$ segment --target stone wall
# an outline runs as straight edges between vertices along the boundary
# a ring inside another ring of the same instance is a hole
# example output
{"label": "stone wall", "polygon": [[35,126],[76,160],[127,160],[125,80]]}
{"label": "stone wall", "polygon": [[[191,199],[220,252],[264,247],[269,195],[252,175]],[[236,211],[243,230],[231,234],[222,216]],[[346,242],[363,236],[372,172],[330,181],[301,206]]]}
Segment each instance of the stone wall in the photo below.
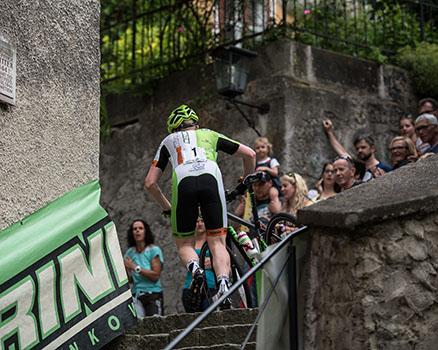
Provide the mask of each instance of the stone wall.
{"label": "stone wall", "polygon": [[398,221],[392,221],[346,233],[340,230],[319,229],[312,232],[310,291],[311,298],[308,302],[306,312],[307,327],[308,331],[304,349],[338,350],[343,349],[407,349],[433,349],[438,343],[438,213],[425,216],[417,215]]}
{"label": "stone wall", "polygon": [[[323,163],[335,156],[328,143],[323,131],[321,122],[326,110],[337,114],[334,120],[337,136],[352,151],[351,139],[357,130],[367,129],[376,136],[379,159],[388,160],[387,147],[390,139],[398,133],[398,116],[415,109],[415,98],[405,72],[395,67],[384,66],[288,41],[278,41],[260,49],[258,58],[252,63],[252,74],[243,100],[259,104],[268,103],[271,110],[266,114],[258,114],[256,110],[241,107],[254,123],[256,129],[272,141],[275,155],[280,160],[282,172],[295,171],[304,175],[311,187],[319,174]],[[162,279],[164,286],[168,312],[181,311],[179,296],[184,271],[178,264],[168,222],[159,216],[160,210],[144,193],[143,180],[158,145],[166,135],[165,124],[167,116],[173,108],[184,102],[191,104],[201,117],[201,125],[217,130],[237,140],[252,145],[257,135],[233,106],[217,96],[212,66],[205,66],[176,74],[159,82],[152,90],[153,96],[111,95],[106,97],[109,118],[112,125],[111,137],[101,148],[101,178],[103,204],[110,212],[118,227],[123,248],[127,248],[125,232],[130,222],[136,217],[144,217],[150,222],[167,259]],[[232,188],[241,174],[241,163],[221,154],[219,160],[226,188]],[[170,171],[166,171],[162,183],[165,193],[170,194]]]}
{"label": "stone wall", "polygon": [[100,60],[99,43],[99,26],[100,4],[97,0],[43,1],[26,1],[6,0],[1,2],[0,21],[0,36],[16,47],[17,55],[16,106],[0,105],[0,230],[36,210],[71,189],[98,177],[99,157],[99,64]]}
{"label": "stone wall", "polygon": [[[382,178],[360,186],[326,201],[307,208],[299,213],[299,219],[309,225],[307,258],[302,268],[306,276],[300,290],[305,299],[303,327],[304,331],[303,349],[340,350],[354,349],[417,350],[435,349],[438,343],[438,189],[435,172],[438,168],[438,155],[398,170]],[[331,218],[330,210],[337,211],[337,217]],[[390,203],[379,199],[392,197]],[[371,197],[375,198],[374,203],[368,205]],[[369,193],[366,198],[360,194],[365,192]],[[357,214],[351,221],[352,214]]]}

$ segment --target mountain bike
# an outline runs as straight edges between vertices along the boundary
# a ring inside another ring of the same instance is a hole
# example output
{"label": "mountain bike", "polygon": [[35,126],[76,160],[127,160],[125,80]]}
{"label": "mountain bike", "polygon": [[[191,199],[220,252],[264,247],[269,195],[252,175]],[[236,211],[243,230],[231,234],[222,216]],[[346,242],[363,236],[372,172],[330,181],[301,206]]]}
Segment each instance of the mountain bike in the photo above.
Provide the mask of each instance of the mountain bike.
{"label": "mountain bike", "polygon": [[[257,212],[256,201],[253,188],[253,184],[259,181],[263,175],[261,172],[248,175],[236,189],[226,194],[227,202],[232,201],[242,194],[242,185],[247,188],[249,200],[251,204],[252,218],[252,222],[243,219],[229,212],[227,214],[229,220],[247,228],[246,234],[249,238],[253,249],[249,255],[250,248],[248,240],[242,239],[243,234],[239,237],[239,233],[230,225],[227,232],[226,242],[227,250],[230,256],[230,283],[232,284],[243,276],[243,272],[242,265],[238,262],[243,260],[247,268],[253,267],[258,261],[257,255],[265,250],[269,244],[273,244],[279,241],[289,232],[300,226],[293,215],[285,213],[280,213],[273,215],[271,219],[266,223],[262,221]],[[247,280],[231,297],[231,308],[249,308],[256,307],[257,302],[253,298],[252,286]],[[200,257],[200,266],[205,269],[205,262],[208,254],[212,263],[211,252],[209,252],[207,242],[205,242],[201,250]],[[212,297],[206,288],[201,292],[206,293],[208,299]],[[214,271],[214,267],[211,262],[211,267]]]}

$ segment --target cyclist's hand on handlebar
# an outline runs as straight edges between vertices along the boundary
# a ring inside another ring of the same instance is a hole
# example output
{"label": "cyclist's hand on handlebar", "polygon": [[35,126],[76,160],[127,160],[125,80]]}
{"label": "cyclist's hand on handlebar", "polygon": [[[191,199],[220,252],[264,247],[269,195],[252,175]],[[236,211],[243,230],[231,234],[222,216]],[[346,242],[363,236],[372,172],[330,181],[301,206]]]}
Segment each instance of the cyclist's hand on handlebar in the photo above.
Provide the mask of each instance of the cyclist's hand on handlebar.
{"label": "cyclist's hand on handlebar", "polygon": [[247,188],[247,184],[246,186],[243,182],[240,182],[236,188],[235,190],[238,195],[243,195],[245,192]]}
{"label": "cyclist's hand on handlebar", "polygon": [[264,181],[271,179],[271,177],[269,174],[269,173],[261,171],[257,171],[248,175],[243,179],[243,183],[247,186],[250,184],[252,184],[261,180]]}

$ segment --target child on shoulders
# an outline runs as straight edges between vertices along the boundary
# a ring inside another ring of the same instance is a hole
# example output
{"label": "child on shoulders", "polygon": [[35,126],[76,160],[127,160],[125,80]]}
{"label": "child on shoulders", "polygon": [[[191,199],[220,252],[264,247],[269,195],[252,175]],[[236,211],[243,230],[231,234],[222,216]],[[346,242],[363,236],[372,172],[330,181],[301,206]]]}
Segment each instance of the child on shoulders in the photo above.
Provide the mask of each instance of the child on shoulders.
{"label": "child on shoulders", "polygon": [[272,179],[274,187],[278,190],[278,195],[282,194],[280,193],[281,186],[279,178],[279,167],[280,165],[277,159],[271,157],[272,153],[272,145],[266,137],[260,137],[255,140],[254,146],[256,154],[256,171],[262,171],[268,173]]}

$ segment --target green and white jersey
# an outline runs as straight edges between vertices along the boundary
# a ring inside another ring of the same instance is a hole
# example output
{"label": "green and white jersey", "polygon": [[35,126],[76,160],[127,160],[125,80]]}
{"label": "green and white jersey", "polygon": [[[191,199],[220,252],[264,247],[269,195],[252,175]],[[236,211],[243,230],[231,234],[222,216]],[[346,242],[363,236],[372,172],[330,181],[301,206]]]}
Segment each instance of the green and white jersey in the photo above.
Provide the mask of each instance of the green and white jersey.
{"label": "green and white jersey", "polygon": [[194,130],[180,131],[168,135],[161,143],[152,163],[163,171],[170,160],[173,168],[173,184],[177,184],[184,178],[190,176],[197,176],[208,173],[217,178],[222,176],[216,162],[218,151],[223,151],[229,154],[234,154],[239,147],[239,143],[230,139],[224,135],[208,129],[198,129]]}

